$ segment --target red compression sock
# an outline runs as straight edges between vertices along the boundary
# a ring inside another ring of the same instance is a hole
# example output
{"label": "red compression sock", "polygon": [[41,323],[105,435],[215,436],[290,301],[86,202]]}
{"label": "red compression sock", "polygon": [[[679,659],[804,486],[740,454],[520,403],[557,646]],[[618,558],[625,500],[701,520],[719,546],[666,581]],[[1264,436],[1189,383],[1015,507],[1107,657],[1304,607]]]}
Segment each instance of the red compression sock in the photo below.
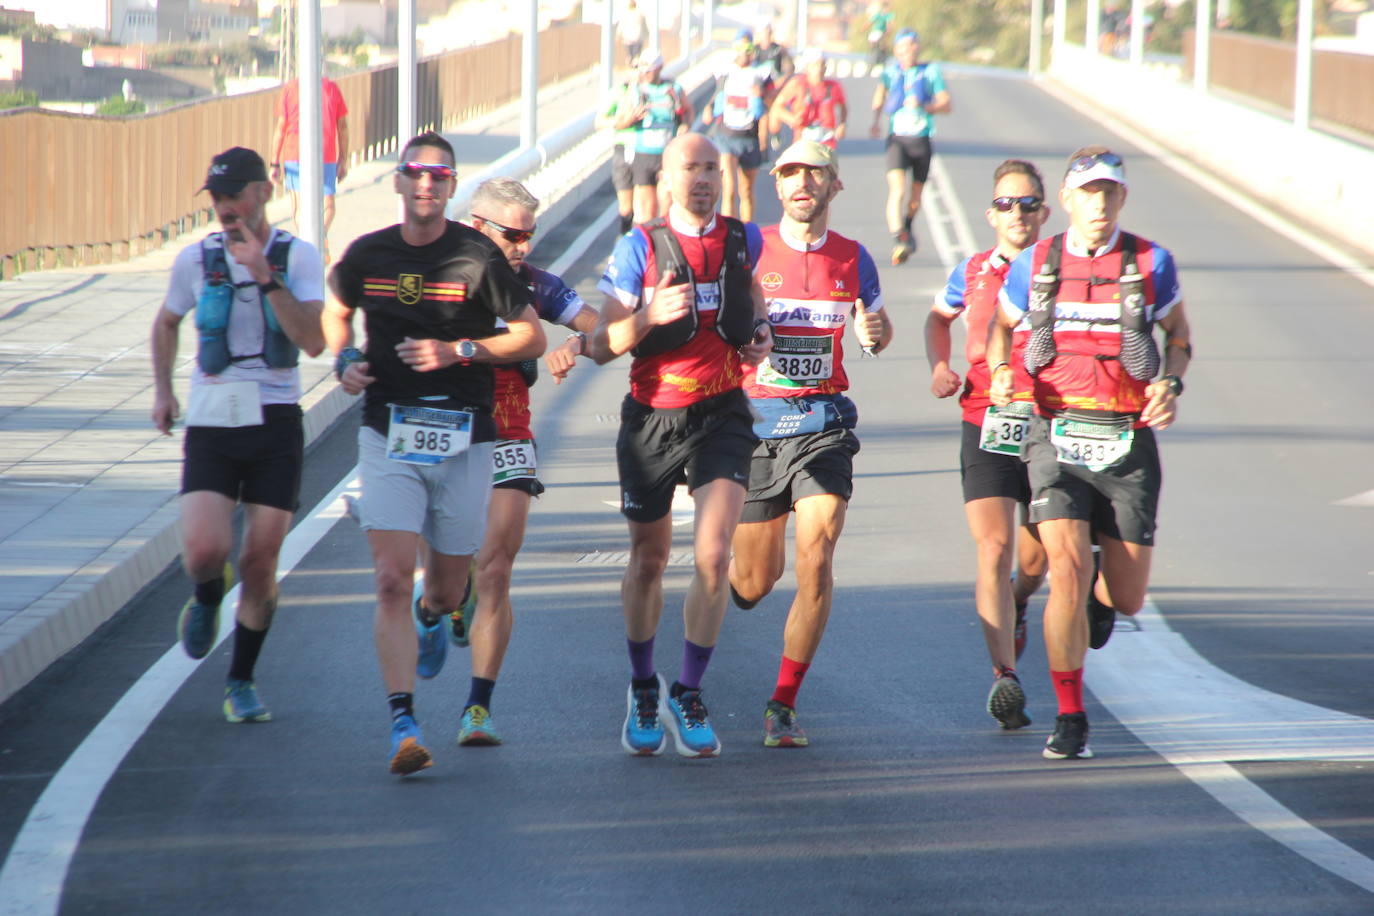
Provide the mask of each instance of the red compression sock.
{"label": "red compression sock", "polygon": [[795,709],[797,695],[809,667],[809,663],[801,663],[784,656],[781,660],[776,686],[772,699],[782,703]]}
{"label": "red compression sock", "polygon": [[1050,671],[1057,699],[1060,714],[1069,714],[1084,711],[1082,696],[1082,682],[1083,668],[1072,671]]}

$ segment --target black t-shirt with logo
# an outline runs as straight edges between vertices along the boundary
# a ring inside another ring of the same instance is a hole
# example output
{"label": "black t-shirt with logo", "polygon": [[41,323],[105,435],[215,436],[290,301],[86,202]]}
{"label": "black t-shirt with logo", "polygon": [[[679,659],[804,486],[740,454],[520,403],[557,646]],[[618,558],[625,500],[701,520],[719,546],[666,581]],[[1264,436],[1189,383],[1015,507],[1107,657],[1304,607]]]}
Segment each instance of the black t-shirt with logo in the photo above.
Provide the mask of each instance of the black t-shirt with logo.
{"label": "black t-shirt with logo", "polygon": [[450,341],[490,337],[497,331],[496,318],[514,319],[535,302],[531,291],[517,277],[499,248],[479,231],[450,220],[442,237],[427,245],[414,246],[404,242],[399,224],[358,237],[333,268],[334,287],[344,305],[363,310],[366,344],[362,348],[376,380],[365,391],[363,424],[386,435],[391,404],[474,410],[473,441],[490,441],[496,437],[491,415],[494,385],[491,364],[455,365],[422,373],[403,363],[395,349],[405,338]]}

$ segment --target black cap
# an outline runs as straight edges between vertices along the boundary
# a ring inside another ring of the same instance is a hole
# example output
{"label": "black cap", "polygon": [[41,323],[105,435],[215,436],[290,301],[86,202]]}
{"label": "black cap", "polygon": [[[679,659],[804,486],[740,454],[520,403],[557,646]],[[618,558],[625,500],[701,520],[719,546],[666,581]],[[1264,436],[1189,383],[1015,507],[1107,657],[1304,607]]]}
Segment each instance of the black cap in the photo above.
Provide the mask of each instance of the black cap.
{"label": "black cap", "polygon": [[249,182],[269,180],[264,160],[253,150],[241,147],[234,147],[215,156],[212,160],[205,183],[201,189],[224,194],[239,194]]}

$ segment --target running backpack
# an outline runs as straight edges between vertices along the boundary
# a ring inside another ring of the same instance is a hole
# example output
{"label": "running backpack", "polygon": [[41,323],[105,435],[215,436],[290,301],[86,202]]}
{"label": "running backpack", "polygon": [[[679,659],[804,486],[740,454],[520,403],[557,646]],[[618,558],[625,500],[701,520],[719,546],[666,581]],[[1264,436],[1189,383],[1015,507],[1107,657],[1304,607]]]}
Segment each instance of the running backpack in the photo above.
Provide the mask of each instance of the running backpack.
{"label": "running backpack", "polygon": [[[720,273],[714,278],[720,285],[720,299],[716,319],[716,332],[732,347],[745,346],[754,334],[754,314],[751,290],[753,279],[744,224],[732,217],[717,216],[726,226],[725,252]],[[702,282],[693,273],[675,236],[664,217],[659,217],[643,225],[651,243],[660,279],[668,279],[668,285]],[[654,326],[631,352],[634,357],[654,356],[673,350],[687,343],[697,332],[699,320],[695,305],[688,314],[670,324]]]}

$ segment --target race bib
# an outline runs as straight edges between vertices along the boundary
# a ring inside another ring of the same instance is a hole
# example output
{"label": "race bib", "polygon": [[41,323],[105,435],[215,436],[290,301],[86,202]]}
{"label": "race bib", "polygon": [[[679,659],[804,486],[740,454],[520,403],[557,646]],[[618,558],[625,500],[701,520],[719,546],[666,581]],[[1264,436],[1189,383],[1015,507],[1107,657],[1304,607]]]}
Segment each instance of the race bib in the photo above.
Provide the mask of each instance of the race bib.
{"label": "race bib", "polygon": [[264,423],[258,382],[251,381],[214,382],[205,381],[192,386],[186,416],[186,426],[233,428],[260,425]]}
{"label": "race bib", "polygon": [[467,449],[471,441],[473,415],[469,411],[449,410],[419,406],[390,405],[387,458],[413,464],[434,465]]}
{"label": "race bib", "polygon": [[988,452],[1013,456],[1019,456],[1028,431],[1033,407],[1030,402],[1014,402],[1005,407],[990,406],[986,411],[981,430],[980,448]]}
{"label": "race bib", "polygon": [[811,140],[817,142],[823,143],[833,139],[836,136],[834,130],[818,125],[814,125],[803,128],[802,135],[803,139]]}
{"label": "race bib", "polygon": [[1132,449],[1134,430],[1128,425],[1104,424],[1078,421],[1065,418],[1055,418],[1051,424],[1050,440],[1056,451],[1058,460],[1062,463],[1085,467],[1093,471],[1105,470],[1121,462]]}
{"label": "race bib", "polygon": [[696,283],[695,288],[696,309],[698,312],[711,311],[719,309],[721,298],[721,291],[718,283],[710,282],[706,283]]}
{"label": "race bib", "polygon": [[670,130],[666,128],[648,128],[640,130],[638,138],[638,145],[641,150],[648,152],[661,152],[670,139]]}
{"label": "race bib", "polygon": [[[893,134],[901,136],[920,136],[928,123],[928,114],[922,109],[905,105],[893,113],[891,121]],[[914,99],[909,104],[914,106]]]}
{"label": "race bib", "polygon": [[811,336],[787,335],[775,332],[773,350],[757,370],[757,382],[762,385],[787,388],[813,388],[832,377],[834,364],[833,351],[833,338],[830,334]]}
{"label": "race bib", "polygon": [[501,440],[496,442],[493,455],[493,485],[511,480],[537,477],[537,456],[532,438],[531,439]]}

